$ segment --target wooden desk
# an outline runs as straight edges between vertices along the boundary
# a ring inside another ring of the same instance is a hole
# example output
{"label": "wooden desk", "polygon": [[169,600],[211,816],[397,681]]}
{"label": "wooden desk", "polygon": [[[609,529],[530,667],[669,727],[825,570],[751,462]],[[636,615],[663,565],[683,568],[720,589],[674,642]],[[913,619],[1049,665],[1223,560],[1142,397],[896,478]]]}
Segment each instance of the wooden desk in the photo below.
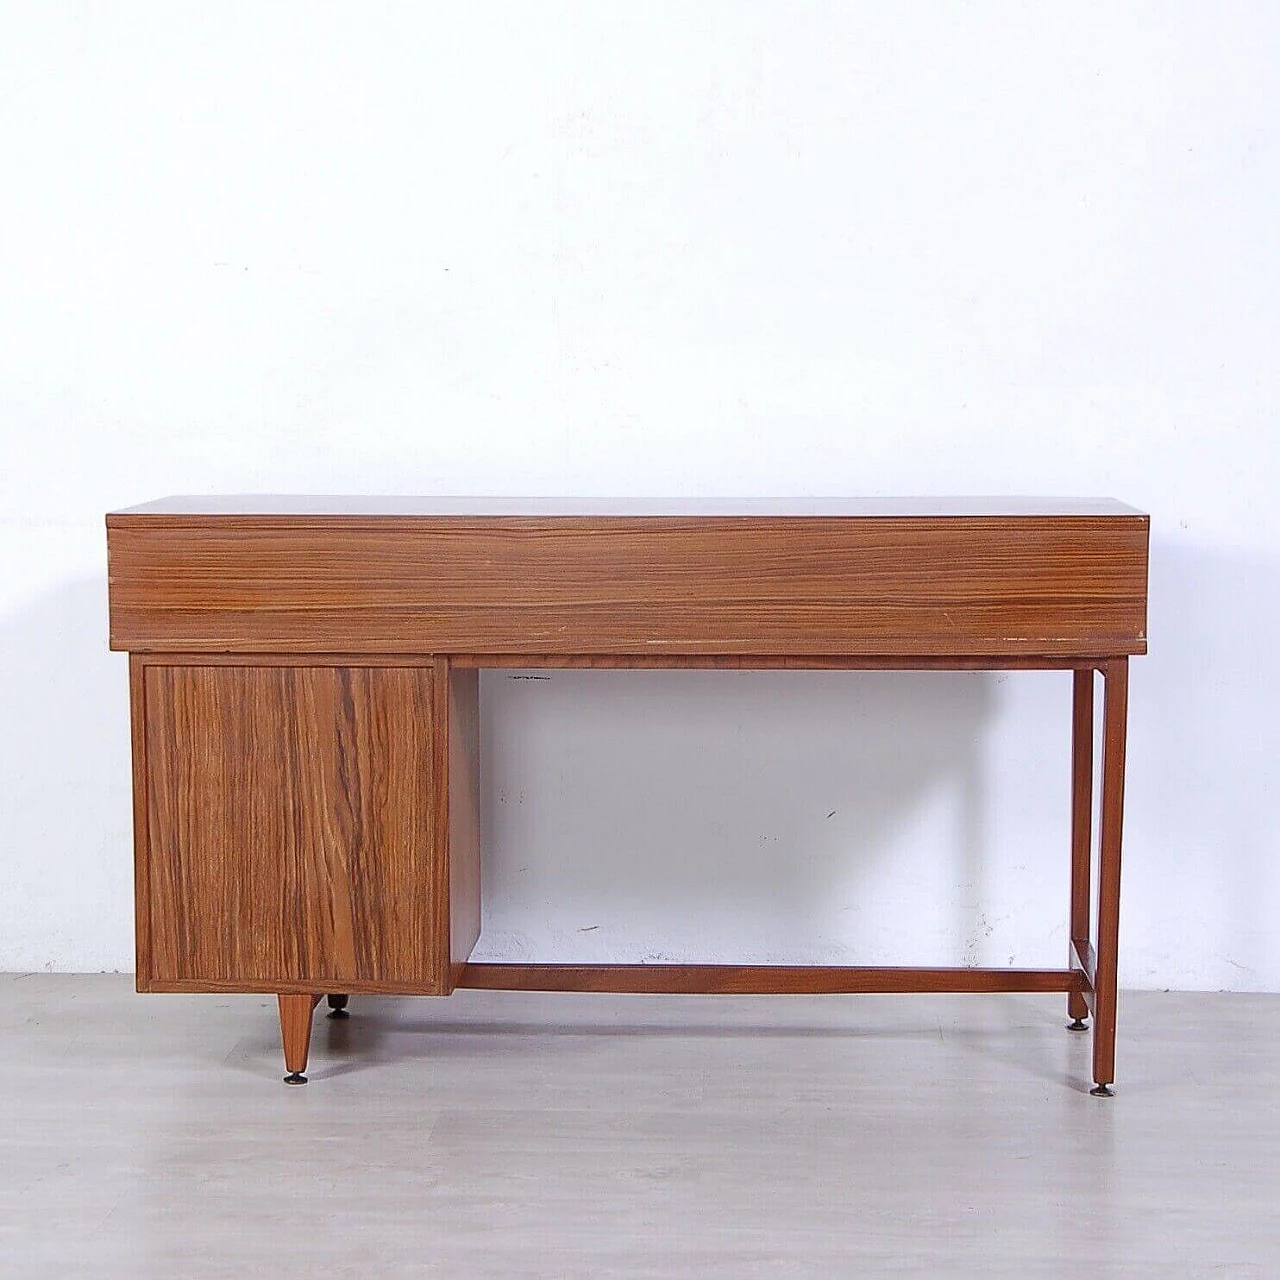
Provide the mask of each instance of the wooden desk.
{"label": "wooden desk", "polygon": [[[108,515],[111,647],[131,652],[138,990],[277,993],[289,1082],[303,1082],[314,1006],[325,996],[339,1014],[351,992],[447,995],[457,987],[674,993],[1061,991],[1076,1029],[1092,1013],[1095,1093],[1114,1082],[1118,910],[1129,656],[1145,653],[1149,517],[1111,500],[967,499],[680,502],[250,497],[170,499]],[[479,668],[504,666],[849,669],[1058,669],[1073,672],[1072,856],[1069,965],[1054,970],[469,963],[480,928]],[[1097,931],[1090,934],[1094,676],[1105,678]]]}

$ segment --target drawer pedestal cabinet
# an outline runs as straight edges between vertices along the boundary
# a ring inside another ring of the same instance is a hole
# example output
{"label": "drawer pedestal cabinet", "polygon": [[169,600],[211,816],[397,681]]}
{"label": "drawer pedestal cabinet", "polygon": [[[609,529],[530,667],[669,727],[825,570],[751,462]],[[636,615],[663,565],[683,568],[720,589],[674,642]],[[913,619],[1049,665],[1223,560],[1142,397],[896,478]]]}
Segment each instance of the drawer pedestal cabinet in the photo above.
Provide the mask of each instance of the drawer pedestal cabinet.
{"label": "drawer pedestal cabinet", "polygon": [[[108,515],[111,647],[130,652],[136,869],[137,981],[139,991],[276,993],[289,1082],[303,1082],[314,1009],[325,996],[340,1014],[350,993],[450,994],[456,987],[653,993],[1064,992],[1074,1029],[1093,1016],[1093,1078],[1101,1095],[1114,1080],[1117,952],[1128,658],[1145,652],[1149,517],[1111,500],[585,501],[255,497],[168,499]],[[487,667],[1060,670],[1071,673],[1073,743],[1070,956],[1062,969],[470,964],[480,925],[478,670]],[[1104,690],[1096,929],[1090,931],[1095,677]]]}

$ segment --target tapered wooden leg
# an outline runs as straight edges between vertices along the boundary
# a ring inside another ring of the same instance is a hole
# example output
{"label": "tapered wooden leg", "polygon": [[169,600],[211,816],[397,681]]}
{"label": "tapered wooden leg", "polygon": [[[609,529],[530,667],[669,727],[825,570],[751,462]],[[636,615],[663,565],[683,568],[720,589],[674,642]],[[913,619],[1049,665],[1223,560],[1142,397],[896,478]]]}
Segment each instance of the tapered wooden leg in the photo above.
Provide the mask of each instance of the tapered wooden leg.
{"label": "tapered wooden leg", "polygon": [[322,997],[318,995],[290,995],[280,994],[278,998],[280,1023],[286,1069],[289,1074],[284,1077],[286,1084],[306,1084],[305,1071],[308,1059],[314,1009]]}
{"label": "tapered wooden leg", "polygon": [[[1069,943],[1068,964],[1074,963],[1077,940],[1085,944],[1090,937],[1089,918],[1090,908],[1093,780],[1094,670],[1090,668],[1073,672],[1072,789],[1071,833],[1072,847]],[[1084,1030],[1088,1007],[1083,993],[1073,992],[1068,994],[1068,1015],[1073,1021],[1069,1029]]]}
{"label": "tapered wooden leg", "polygon": [[1104,668],[1104,716],[1099,871],[1099,893],[1096,949],[1095,1016],[1093,1035],[1093,1072],[1096,1096],[1108,1096],[1115,1077],[1115,1052],[1120,884],[1128,694],[1128,658],[1109,659]]}

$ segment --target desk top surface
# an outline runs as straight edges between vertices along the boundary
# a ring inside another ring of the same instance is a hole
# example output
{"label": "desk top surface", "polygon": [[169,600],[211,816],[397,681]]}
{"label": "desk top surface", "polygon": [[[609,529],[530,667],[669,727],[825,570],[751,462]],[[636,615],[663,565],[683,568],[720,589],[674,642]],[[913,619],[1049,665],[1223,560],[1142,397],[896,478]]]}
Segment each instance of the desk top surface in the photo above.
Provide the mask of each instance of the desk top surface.
{"label": "desk top surface", "polygon": [[121,517],[401,518],[648,518],[921,518],[1069,518],[1142,517],[1144,512],[1111,498],[1047,497],[526,497],[221,495],[168,497],[110,513],[108,520]]}

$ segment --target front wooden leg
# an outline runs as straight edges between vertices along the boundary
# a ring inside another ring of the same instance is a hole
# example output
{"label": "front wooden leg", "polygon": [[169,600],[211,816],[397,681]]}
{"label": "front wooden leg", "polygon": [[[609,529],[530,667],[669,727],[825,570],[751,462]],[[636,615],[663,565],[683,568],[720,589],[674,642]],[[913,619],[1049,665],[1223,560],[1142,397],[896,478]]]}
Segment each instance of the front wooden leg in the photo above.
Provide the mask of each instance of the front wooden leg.
{"label": "front wooden leg", "polygon": [[[1069,944],[1069,962],[1073,963],[1077,952],[1087,952],[1090,930],[1092,817],[1094,694],[1094,671],[1091,667],[1073,671],[1072,790],[1071,828],[1072,848]],[[1085,1031],[1088,1006],[1085,997],[1080,991],[1068,994],[1068,1015],[1073,1020],[1068,1029],[1075,1031]]]}
{"label": "front wooden leg", "polygon": [[318,995],[280,994],[278,998],[280,1023],[286,1068],[289,1073],[284,1078],[285,1083],[296,1085],[304,1084],[308,1081],[304,1073],[307,1065],[314,1010],[322,998]]}
{"label": "front wooden leg", "polygon": [[1094,1096],[1110,1096],[1115,1070],[1119,906],[1128,695],[1128,658],[1110,659],[1104,666],[1104,715],[1098,910],[1093,1047]]}

